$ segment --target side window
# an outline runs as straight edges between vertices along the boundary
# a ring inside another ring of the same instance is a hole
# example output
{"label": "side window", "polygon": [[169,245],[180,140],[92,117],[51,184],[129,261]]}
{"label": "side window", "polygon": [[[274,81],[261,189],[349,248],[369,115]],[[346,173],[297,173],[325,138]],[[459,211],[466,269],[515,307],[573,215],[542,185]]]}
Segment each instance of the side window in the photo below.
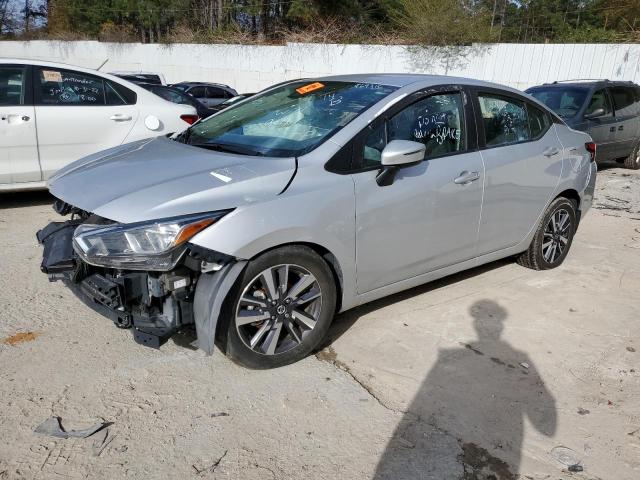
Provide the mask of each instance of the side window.
{"label": "side window", "polygon": [[530,133],[532,139],[536,139],[544,135],[552,123],[548,113],[530,104],[527,104],[527,113]]}
{"label": "side window", "polygon": [[207,87],[207,98],[216,99],[222,99],[227,98],[227,92],[224,90],[220,88],[212,87]]}
{"label": "side window", "polygon": [[393,140],[409,140],[422,143],[426,146],[425,159],[436,157],[466,150],[466,138],[464,128],[464,110],[460,93],[450,93],[433,95],[410,105],[393,116],[386,124],[382,123],[371,128],[365,140],[363,156],[365,167],[379,165],[381,161],[381,153],[387,143]]}
{"label": "side window", "polygon": [[105,80],[106,105],[131,105],[136,104],[137,98],[137,94],[133,91],[115,82]]}
{"label": "side window", "polygon": [[25,97],[26,69],[21,67],[0,67],[0,106],[14,106],[23,105],[25,101]]}
{"label": "side window", "polygon": [[624,86],[616,86],[614,87],[610,87],[611,97],[612,95],[616,115],[623,116],[637,115],[636,101],[634,93],[632,88]]}
{"label": "side window", "polygon": [[197,98],[205,98],[206,94],[205,89],[205,87],[195,87],[190,90],[189,91],[188,93]]}
{"label": "side window", "polygon": [[105,87],[103,79],[95,76],[77,72],[44,67],[38,70],[36,76],[36,103],[42,105],[105,105]]}
{"label": "side window", "polygon": [[603,116],[612,116],[612,109],[610,100],[607,94],[605,89],[601,89],[594,92],[589,103],[585,112],[585,115],[589,115],[593,114],[596,110],[601,109],[605,110]]}
{"label": "side window", "polygon": [[478,95],[484,128],[486,146],[490,147],[515,143],[529,140],[531,137],[529,132],[527,115],[524,102],[516,99],[488,94],[480,94]]}

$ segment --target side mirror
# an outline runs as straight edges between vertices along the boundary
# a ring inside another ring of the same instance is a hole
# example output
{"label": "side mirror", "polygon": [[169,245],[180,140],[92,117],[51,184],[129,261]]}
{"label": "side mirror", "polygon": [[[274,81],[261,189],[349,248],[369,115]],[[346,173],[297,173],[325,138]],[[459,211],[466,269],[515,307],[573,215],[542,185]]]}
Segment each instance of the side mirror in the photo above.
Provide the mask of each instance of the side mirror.
{"label": "side mirror", "polygon": [[583,116],[586,119],[593,119],[604,116],[605,112],[604,108],[598,108],[591,113]]}
{"label": "side mirror", "polygon": [[417,142],[405,140],[393,140],[386,145],[381,154],[381,161],[382,169],[376,177],[376,181],[379,186],[387,186],[392,184],[395,178],[395,174],[399,168],[414,165],[422,161],[425,156],[426,148],[424,144]]}

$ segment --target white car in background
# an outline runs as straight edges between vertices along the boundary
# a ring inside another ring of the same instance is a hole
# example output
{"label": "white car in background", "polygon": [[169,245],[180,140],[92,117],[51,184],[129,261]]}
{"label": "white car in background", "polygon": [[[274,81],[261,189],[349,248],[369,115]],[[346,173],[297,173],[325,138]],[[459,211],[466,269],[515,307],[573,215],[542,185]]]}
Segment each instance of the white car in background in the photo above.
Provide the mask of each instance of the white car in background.
{"label": "white car in background", "polygon": [[171,103],[136,85],[115,76],[88,69],[57,63],[28,60],[0,58],[0,190],[24,190],[45,188],[47,179],[66,164],[96,152],[137,140],[182,131],[198,119],[195,109],[191,106]]}

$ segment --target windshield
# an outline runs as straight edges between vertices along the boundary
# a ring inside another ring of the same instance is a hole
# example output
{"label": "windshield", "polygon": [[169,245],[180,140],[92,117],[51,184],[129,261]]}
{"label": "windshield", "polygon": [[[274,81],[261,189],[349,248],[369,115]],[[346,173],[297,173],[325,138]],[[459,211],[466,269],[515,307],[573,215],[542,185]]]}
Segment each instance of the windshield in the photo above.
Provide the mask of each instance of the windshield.
{"label": "windshield", "polygon": [[378,84],[329,81],[298,81],[277,88],[230,107],[190,128],[176,139],[197,146],[244,154],[282,157],[299,156],[312,150],[368,108],[395,91],[397,87]]}
{"label": "windshield", "polygon": [[588,93],[588,88],[572,87],[563,88],[559,87],[551,87],[547,88],[542,87],[528,90],[529,94],[550,108],[562,118],[571,118],[577,115],[585,101]]}

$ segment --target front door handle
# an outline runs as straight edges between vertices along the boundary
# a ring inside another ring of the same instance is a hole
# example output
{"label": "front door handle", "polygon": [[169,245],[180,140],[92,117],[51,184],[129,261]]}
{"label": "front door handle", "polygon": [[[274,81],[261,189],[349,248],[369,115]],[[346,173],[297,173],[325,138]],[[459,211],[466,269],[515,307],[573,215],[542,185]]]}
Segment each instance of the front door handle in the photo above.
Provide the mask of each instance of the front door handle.
{"label": "front door handle", "polygon": [[616,127],[614,126],[615,127],[610,127],[610,132],[614,132],[616,131]]}
{"label": "front door handle", "polygon": [[546,157],[550,157],[558,154],[559,153],[559,149],[555,147],[550,147],[545,150],[544,149],[543,155]]}
{"label": "front door handle", "polygon": [[618,126],[618,131],[623,131],[624,127],[625,126],[622,125]]}
{"label": "front door handle", "polygon": [[133,118],[129,115],[123,114],[115,114],[110,117],[110,120],[117,121],[128,121],[132,119]]}
{"label": "front door handle", "polygon": [[465,185],[477,180],[481,177],[480,176],[478,172],[471,172],[465,170],[465,171],[461,172],[459,176],[454,179],[454,183],[460,185]]}

